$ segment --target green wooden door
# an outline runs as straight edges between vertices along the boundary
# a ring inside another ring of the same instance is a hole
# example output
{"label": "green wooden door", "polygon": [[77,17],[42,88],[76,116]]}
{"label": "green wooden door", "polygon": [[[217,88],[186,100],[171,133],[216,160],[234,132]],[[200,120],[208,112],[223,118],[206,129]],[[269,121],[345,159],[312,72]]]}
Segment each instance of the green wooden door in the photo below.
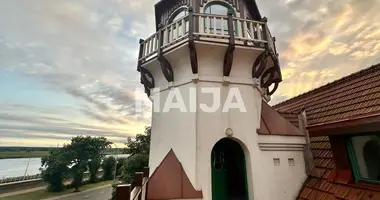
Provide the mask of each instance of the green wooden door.
{"label": "green wooden door", "polygon": [[217,150],[214,150],[212,154],[211,164],[212,168],[212,200],[226,200],[228,199],[227,188],[227,170],[225,169],[224,162],[223,153]]}
{"label": "green wooden door", "polygon": [[239,143],[227,138],[224,138],[217,142],[214,147],[212,151],[211,158],[212,180],[212,200],[228,200],[232,199],[243,200],[248,200],[248,193],[246,167],[246,162],[244,152]]}

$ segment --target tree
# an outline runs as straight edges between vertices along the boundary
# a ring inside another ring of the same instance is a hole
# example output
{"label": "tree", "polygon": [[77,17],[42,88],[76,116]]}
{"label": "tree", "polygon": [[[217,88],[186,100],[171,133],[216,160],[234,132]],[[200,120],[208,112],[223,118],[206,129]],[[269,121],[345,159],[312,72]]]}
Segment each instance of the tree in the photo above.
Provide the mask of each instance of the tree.
{"label": "tree", "polygon": [[129,137],[126,144],[127,146],[124,150],[125,153],[129,154],[129,156],[124,163],[124,164],[121,169],[122,173],[121,174],[121,180],[126,183],[133,183],[135,174],[137,171],[141,171],[144,167],[148,166],[149,158],[150,137],[151,135],[151,127],[146,127],[145,132],[145,134],[137,134],[134,140],[130,137]]}
{"label": "tree", "polygon": [[145,133],[143,134],[137,134],[135,138],[133,140],[132,137],[128,137],[127,141],[125,144],[128,146],[124,149],[124,153],[131,155],[140,154],[144,155],[149,156],[150,141],[151,131],[151,127],[146,127],[145,129]]}
{"label": "tree", "polygon": [[90,175],[89,181],[92,183],[94,183],[98,182],[99,179],[98,178],[97,174],[99,170],[101,167],[101,159],[97,158],[95,158],[90,161],[89,160],[88,167],[88,168]]}
{"label": "tree", "polygon": [[101,161],[104,157],[103,151],[112,144],[106,138],[102,137],[78,136],[72,139],[70,144],[66,144],[63,148],[50,151],[49,155],[42,158],[42,165],[41,169],[43,178],[49,185],[49,191],[60,191],[64,189],[63,179],[70,175],[72,179],[72,184],[77,192],[79,188],[82,184],[84,172],[88,169],[90,173],[90,182],[97,182],[97,173],[100,167]]}
{"label": "tree", "polygon": [[106,158],[105,158],[102,164],[103,174],[103,180],[112,180],[114,176],[114,172],[116,161],[116,159],[114,157],[110,156]]}
{"label": "tree", "polygon": [[64,189],[64,185],[63,180],[67,177],[68,173],[67,161],[65,156],[61,149],[57,149],[49,152],[49,155],[42,157],[41,161],[42,167],[41,169],[42,173],[42,177],[44,181],[48,183],[48,191],[54,192],[58,192],[63,190]]}
{"label": "tree", "polygon": [[63,151],[65,151],[71,166],[70,171],[71,176],[72,174],[73,181],[72,183],[75,188],[75,191],[79,191],[79,187],[82,185],[83,175],[90,163],[92,162],[90,171],[91,175],[90,176],[96,177],[96,174],[99,168],[99,164],[95,162],[99,162],[104,156],[101,152],[106,148],[113,144],[103,137],[93,138],[89,136],[86,137],[80,136],[71,139],[71,144],[63,146]]}

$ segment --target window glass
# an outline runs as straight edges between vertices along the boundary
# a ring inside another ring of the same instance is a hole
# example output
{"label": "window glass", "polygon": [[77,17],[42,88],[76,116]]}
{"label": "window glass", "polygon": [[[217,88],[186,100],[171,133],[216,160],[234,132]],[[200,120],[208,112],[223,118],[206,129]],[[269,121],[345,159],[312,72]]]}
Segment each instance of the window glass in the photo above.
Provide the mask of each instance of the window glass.
{"label": "window glass", "polygon": [[380,181],[380,135],[364,135],[362,136],[355,136],[351,138],[352,150],[354,155],[353,157],[357,173],[359,179],[363,179],[376,181]]}
{"label": "window glass", "polygon": [[187,10],[183,10],[181,11],[172,18],[171,22],[173,22],[187,15]]}
{"label": "window glass", "polygon": [[[181,20],[173,26],[172,25],[172,29],[169,29],[168,32],[168,36],[167,41],[170,42],[176,40],[188,32],[189,25],[188,23],[188,19],[185,19],[185,23],[183,25]],[[184,9],[173,16],[169,22],[169,24],[176,21],[180,19],[188,14],[188,10],[186,9]]]}
{"label": "window glass", "polygon": [[[225,26],[223,27],[224,33],[222,34],[228,34],[228,24],[227,20],[216,19],[215,26],[216,26],[214,29],[214,19],[210,18],[208,23],[205,19],[205,31],[207,31],[207,26],[209,26],[209,32],[214,33],[215,30],[217,34],[221,34],[222,32],[222,26]],[[229,9],[227,6],[220,4],[216,3],[212,3],[207,6],[206,7],[204,13],[207,14],[214,15],[218,15],[227,16],[228,14]]]}
{"label": "window glass", "polygon": [[225,17],[228,13],[228,8],[226,6],[218,4],[212,4],[206,7],[208,8],[205,9],[205,13],[208,14],[221,15],[225,15]]}

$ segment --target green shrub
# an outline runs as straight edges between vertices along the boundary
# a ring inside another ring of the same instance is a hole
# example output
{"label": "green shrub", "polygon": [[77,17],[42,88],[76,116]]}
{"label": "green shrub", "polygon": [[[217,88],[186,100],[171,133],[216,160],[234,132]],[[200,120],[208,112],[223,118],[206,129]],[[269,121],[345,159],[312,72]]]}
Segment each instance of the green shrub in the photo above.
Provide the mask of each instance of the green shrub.
{"label": "green shrub", "polygon": [[121,169],[121,173],[120,180],[124,183],[134,183],[135,179],[135,173],[138,172],[143,172],[141,171],[145,168],[144,167],[148,166],[149,159],[148,155],[140,154],[136,154],[129,157],[128,157]]}

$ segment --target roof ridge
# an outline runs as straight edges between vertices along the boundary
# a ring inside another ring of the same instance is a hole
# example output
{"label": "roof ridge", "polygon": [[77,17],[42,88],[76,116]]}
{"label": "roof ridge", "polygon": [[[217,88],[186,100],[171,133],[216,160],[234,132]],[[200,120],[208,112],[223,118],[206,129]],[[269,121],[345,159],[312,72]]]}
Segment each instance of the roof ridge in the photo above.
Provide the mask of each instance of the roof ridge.
{"label": "roof ridge", "polygon": [[312,95],[321,91],[321,90],[325,90],[333,87],[340,83],[345,82],[352,79],[357,77],[358,76],[364,75],[380,69],[380,63],[379,63],[366,68],[348,75],[341,78],[332,82],[330,82],[324,85],[314,89],[298,95],[294,97],[279,103],[272,107],[276,109],[282,106],[286,105],[299,99],[303,98],[303,97]]}

